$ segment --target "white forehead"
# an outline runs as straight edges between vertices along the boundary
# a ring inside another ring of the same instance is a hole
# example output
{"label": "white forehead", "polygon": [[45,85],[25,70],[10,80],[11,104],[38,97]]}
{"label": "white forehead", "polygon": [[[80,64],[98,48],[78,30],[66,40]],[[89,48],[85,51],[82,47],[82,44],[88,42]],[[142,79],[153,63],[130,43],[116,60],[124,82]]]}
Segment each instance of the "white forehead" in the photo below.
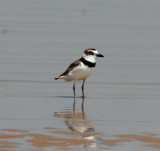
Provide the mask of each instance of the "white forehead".
{"label": "white forehead", "polygon": [[98,54],[98,51],[97,50],[93,50],[91,51],[95,54]]}

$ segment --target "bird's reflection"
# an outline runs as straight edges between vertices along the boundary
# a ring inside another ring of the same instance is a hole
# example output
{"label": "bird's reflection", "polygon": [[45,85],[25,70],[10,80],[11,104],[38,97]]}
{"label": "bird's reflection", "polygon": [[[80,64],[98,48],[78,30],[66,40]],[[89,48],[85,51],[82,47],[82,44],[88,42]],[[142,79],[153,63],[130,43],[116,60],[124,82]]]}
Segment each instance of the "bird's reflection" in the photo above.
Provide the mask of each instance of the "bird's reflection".
{"label": "bird's reflection", "polygon": [[65,123],[70,131],[77,133],[78,133],[81,138],[82,139],[90,141],[84,145],[86,146],[84,147],[96,147],[96,135],[94,126],[91,120],[87,117],[85,113],[83,104],[84,100],[84,98],[82,98],[82,105],[80,110],[76,110],[75,105],[75,101],[73,104],[73,108],[65,109],[64,111],[60,112],[55,112],[55,117],[62,118],[66,119],[65,120]]}

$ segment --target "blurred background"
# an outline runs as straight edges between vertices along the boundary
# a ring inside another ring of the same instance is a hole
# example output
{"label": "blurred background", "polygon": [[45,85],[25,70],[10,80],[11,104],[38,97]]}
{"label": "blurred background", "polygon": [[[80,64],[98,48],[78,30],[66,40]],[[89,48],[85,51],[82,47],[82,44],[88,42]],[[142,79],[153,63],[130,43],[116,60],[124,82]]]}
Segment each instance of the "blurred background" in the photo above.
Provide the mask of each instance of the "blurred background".
{"label": "blurred background", "polygon": [[[44,1],[42,0],[0,0],[0,39],[1,51],[0,59],[1,63],[0,70],[0,79],[7,80],[42,80],[49,81],[48,77],[54,76],[61,73],[68,65],[71,62],[81,57],[83,50],[89,47],[93,47],[106,56],[104,61],[100,60],[100,66],[105,64],[106,70],[101,71],[107,77],[103,80],[107,82],[123,82],[136,82],[160,82],[159,78],[160,74],[158,71],[160,60],[159,42],[160,38],[159,30],[160,20],[159,1],[155,0],[151,1],[147,0],[143,1],[128,1],[124,0],[120,1],[114,0],[99,0],[101,1],[91,0],[84,1],[72,0],[67,1],[49,0]],[[105,77],[99,74],[100,79],[101,78]]]}

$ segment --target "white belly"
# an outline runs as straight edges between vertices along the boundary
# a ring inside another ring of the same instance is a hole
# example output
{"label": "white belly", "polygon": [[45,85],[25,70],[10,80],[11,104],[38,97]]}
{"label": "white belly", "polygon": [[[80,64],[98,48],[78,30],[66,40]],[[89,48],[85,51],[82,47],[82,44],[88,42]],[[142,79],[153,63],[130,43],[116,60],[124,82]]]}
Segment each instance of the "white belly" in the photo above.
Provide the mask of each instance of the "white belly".
{"label": "white belly", "polygon": [[89,68],[89,67],[82,64],[80,65],[82,66],[79,66],[74,69],[73,68],[73,72],[72,70],[65,79],[66,81],[79,80],[84,80],[88,78],[92,73],[94,69],[95,68]]}

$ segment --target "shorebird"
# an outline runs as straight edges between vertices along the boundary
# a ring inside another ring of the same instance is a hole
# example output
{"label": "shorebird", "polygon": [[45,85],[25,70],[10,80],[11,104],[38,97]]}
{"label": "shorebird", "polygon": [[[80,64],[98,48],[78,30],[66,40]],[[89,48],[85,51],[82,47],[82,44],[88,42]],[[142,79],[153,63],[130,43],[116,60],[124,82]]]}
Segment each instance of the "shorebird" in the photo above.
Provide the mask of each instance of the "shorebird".
{"label": "shorebird", "polygon": [[96,58],[99,57],[104,57],[103,55],[98,53],[98,51],[94,48],[89,48],[85,50],[84,51],[83,56],[81,58],[70,64],[66,71],[59,76],[55,78],[55,80],[60,79],[64,79],[66,81],[74,81],[73,88],[74,98],[76,98],[75,87],[75,85],[76,81],[81,80],[83,80],[82,87],[81,86],[82,90],[82,96],[84,99],[84,85],[85,81],[92,73],[96,65]]}

